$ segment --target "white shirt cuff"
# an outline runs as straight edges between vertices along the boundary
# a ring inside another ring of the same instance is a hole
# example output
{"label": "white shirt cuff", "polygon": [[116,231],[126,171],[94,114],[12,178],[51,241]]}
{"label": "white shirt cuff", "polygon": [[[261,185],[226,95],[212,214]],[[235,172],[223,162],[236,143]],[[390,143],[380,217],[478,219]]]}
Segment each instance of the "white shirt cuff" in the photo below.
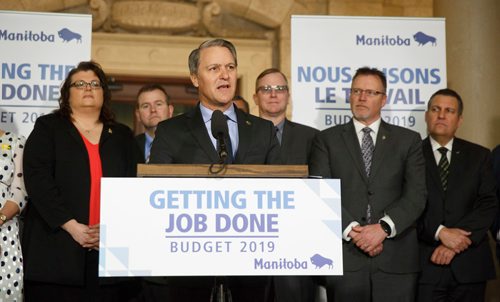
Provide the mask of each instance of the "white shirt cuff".
{"label": "white shirt cuff", "polygon": [[354,221],[347,226],[343,232],[343,239],[347,241],[350,241],[351,239],[352,238],[348,236],[351,231],[353,227],[360,225],[358,222]]}
{"label": "white shirt cuff", "polygon": [[391,218],[387,215],[386,215],[379,220],[381,220],[385,221],[391,228],[391,234],[386,238],[392,238],[396,236],[397,234],[396,228],[394,223]]}
{"label": "white shirt cuff", "polygon": [[446,226],[440,225],[439,226],[435,234],[435,239],[436,241],[440,241],[439,236],[438,236],[440,231]]}

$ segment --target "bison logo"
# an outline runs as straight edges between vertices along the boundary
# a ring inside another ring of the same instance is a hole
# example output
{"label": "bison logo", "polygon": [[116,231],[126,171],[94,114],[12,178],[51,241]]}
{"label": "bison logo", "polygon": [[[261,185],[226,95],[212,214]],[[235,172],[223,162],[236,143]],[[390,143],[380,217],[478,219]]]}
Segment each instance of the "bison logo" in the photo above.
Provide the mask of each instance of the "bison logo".
{"label": "bison logo", "polygon": [[66,28],[64,28],[59,31],[58,32],[59,37],[64,41],[62,42],[69,42],[73,40],[75,40],[79,43],[81,43],[82,42],[81,35],[70,30]]}
{"label": "bison logo", "polygon": [[436,44],[436,38],[432,36],[426,35],[425,33],[421,32],[417,32],[413,37],[416,42],[418,42],[418,46],[421,46],[431,42],[434,47]]}
{"label": "bison logo", "polygon": [[321,268],[325,265],[328,265],[329,268],[333,268],[333,260],[324,257],[318,254],[314,254],[310,259],[312,264],[315,265],[315,268]]}

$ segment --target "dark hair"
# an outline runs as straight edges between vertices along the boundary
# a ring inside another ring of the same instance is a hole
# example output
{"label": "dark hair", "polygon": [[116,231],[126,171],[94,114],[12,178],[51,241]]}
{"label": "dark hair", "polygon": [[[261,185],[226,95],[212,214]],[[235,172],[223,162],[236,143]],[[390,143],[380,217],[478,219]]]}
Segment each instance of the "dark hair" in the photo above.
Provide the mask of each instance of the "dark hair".
{"label": "dark hair", "polygon": [[194,49],[189,56],[188,63],[190,74],[197,74],[199,65],[200,53],[201,50],[206,48],[218,46],[221,47],[226,47],[231,53],[234,59],[236,65],[237,67],[237,56],[235,46],[230,42],[226,40],[222,39],[213,39],[211,40],[207,40],[200,44],[198,48]]}
{"label": "dark hair", "polygon": [[160,90],[165,96],[167,105],[169,105],[169,100],[170,98],[165,89],[160,84],[154,83],[150,83],[152,84],[147,84],[141,87],[138,92],[136,98],[136,104],[137,108],[139,104],[138,101],[139,97],[142,93],[149,92],[156,90]]}
{"label": "dark hair", "polygon": [[376,68],[364,67],[358,68],[352,80],[352,83],[359,76],[371,75],[376,76],[380,79],[383,85],[384,90],[383,92],[385,93],[387,89],[387,80],[385,74],[381,71]]}
{"label": "dark hair", "polygon": [[93,71],[99,79],[103,93],[103,105],[100,113],[99,120],[105,124],[110,124],[114,123],[114,115],[110,107],[111,96],[111,92],[108,85],[106,76],[100,65],[93,61],[81,61],[78,65],[69,72],[60,89],[59,106],[60,108],[54,112],[65,118],[71,119],[72,110],[69,102],[72,77],[75,74],[82,71]]}
{"label": "dark hair", "polygon": [[281,74],[285,81],[288,86],[288,82],[287,78],[284,73],[282,73],[279,69],[275,68],[269,68],[267,69],[266,69],[259,74],[256,79],[255,86],[256,91],[257,91],[258,85],[259,80],[266,76],[266,75],[274,73],[278,73]]}
{"label": "dark hair", "polygon": [[244,112],[249,113],[250,111],[249,105],[247,101],[241,96],[240,95],[236,95],[233,99],[233,101],[241,101],[243,103],[244,109],[244,110],[242,109]]}
{"label": "dark hair", "polygon": [[427,105],[427,110],[430,110],[431,106],[432,100],[435,96],[440,95],[448,96],[456,98],[458,103],[458,115],[461,116],[463,112],[464,108],[463,102],[461,97],[457,92],[453,90],[448,88],[444,88],[437,91],[431,96]]}

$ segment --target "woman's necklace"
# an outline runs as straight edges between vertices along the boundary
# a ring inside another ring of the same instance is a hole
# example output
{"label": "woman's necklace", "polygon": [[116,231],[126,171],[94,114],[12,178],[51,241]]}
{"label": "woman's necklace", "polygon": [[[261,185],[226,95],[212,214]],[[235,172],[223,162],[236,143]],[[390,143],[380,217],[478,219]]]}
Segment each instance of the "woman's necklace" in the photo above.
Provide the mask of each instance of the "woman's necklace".
{"label": "woman's necklace", "polygon": [[81,131],[82,130],[87,134],[89,134],[94,130],[101,124],[97,122],[91,129],[87,129],[84,127],[83,126],[74,116],[73,118],[78,126],[78,129],[79,127]]}

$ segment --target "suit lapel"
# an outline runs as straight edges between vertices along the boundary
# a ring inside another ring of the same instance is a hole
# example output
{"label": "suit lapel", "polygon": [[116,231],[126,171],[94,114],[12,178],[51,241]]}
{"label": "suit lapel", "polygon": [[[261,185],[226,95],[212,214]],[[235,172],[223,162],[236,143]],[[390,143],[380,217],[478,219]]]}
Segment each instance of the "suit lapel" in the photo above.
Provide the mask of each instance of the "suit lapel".
{"label": "suit lapel", "polygon": [[424,158],[426,162],[427,175],[431,177],[432,181],[435,185],[436,189],[437,187],[443,196],[445,193],[442,186],[441,181],[439,174],[439,170],[436,161],[432,148],[429,137],[427,137],[423,142],[422,144],[423,148],[423,152]]}
{"label": "suit lapel", "polygon": [[198,143],[198,144],[210,159],[214,163],[219,161],[219,157],[217,151],[214,147],[212,142],[210,138],[206,127],[203,120],[200,109],[199,105],[193,110],[187,113],[186,114],[188,118],[188,126],[189,130]]}
{"label": "suit lapel", "polygon": [[290,143],[292,139],[291,137],[291,133],[293,133],[293,130],[292,130],[295,125],[291,123],[286,119],[285,120],[283,130],[281,143],[280,148],[280,156],[283,162],[284,163],[288,162],[288,158],[291,148]]}
{"label": "suit lapel", "polygon": [[375,147],[372,159],[371,172],[370,178],[374,177],[378,171],[381,167],[385,156],[389,156],[390,152],[391,145],[394,141],[391,135],[390,130],[382,119],[380,125],[376,140]]}
{"label": "suit lapel", "polygon": [[463,179],[464,175],[466,175],[466,171],[463,171],[464,167],[468,167],[464,161],[464,154],[465,150],[464,150],[462,142],[458,139],[454,138],[453,144],[450,164],[449,168],[448,183],[448,188],[453,188],[454,183],[460,183]]}
{"label": "suit lapel", "polygon": [[366,174],[365,168],[361,153],[361,148],[359,142],[354,125],[352,120],[347,124],[345,126],[342,135],[344,142],[348,150],[355,165],[365,182],[368,182],[368,178]]}
{"label": "suit lapel", "polygon": [[252,122],[248,119],[248,115],[243,112],[235,107],[235,111],[237,116],[238,129],[238,133],[239,139],[238,147],[235,158],[235,163],[240,163],[244,162],[245,157],[248,150],[251,145],[252,141]]}

